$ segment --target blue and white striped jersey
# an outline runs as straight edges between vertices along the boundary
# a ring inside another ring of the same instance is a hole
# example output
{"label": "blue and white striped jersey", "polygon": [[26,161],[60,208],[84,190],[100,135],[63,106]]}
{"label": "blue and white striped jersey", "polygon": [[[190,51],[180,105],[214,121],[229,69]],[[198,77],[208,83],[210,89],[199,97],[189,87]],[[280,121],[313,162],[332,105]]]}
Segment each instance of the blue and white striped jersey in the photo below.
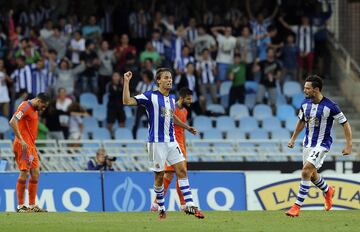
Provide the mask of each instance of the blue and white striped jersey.
{"label": "blue and white striped jersey", "polygon": [[306,122],[306,128],[305,137],[303,143],[303,147],[312,147],[321,146],[329,149],[332,143],[332,139],[330,134],[333,124],[334,119],[338,121],[338,123],[343,124],[347,122],[346,118],[339,108],[337,104],[325,97],[317,104],[313,104],[311,99],[306,99],[302,102],[301,107],[299,111],[298,118]]}
{"label": "blue and white striped jersey", "polygon": [[174,142],[175,140],[173,120],[173,114],[175,110],[175,95],[164,96],[160,91],[147,91],[142,94],[137,95],[134,97],[137,101],[139,105],[145,106],[148,118],[148,126],[149,134],[148,141],[152,143],[153,142]]}

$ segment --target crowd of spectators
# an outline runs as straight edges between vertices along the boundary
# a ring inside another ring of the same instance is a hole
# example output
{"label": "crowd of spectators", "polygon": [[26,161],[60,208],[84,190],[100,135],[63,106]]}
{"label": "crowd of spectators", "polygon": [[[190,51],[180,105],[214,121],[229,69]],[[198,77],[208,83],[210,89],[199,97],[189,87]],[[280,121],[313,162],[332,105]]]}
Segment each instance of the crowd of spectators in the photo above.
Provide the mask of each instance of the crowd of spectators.
{"label": "crowd of spectators", "polygon": [[[35,1],[36,7],[22,10],[14,9],[1,10],[0,19],[0,114],[8,118],[21,102],[41,92],[49,92],[54,99],[42,117],[42,122],[48,130],[47,137],[58,139],[66,138],[79,139],[83,129],[82,118],[90,114],[79,103],[79,98],[82,93],[91,92],[97,96],[99,104],[103,103],[103,95],[108,94],[107,117],[106,122],[108,130],[113,131],[113,126],[116,122],[120,127],[124,127],[126,118],[122,103],[122,74],[131,69],[134,77],[129,85],[132,95],[156,88],[154,75],[158,67],[171,67],[174,71],[174,92],[185,86],[194,92],[192,110],[198,115],[207,113],[207,105],[220,103],[218,96],[220,85],[226,81],[232,81],[227,108],[236,102],[245,103],[245,81],[250,80],[258,82],[259,86],[256,96],[256,103],[268,103],[275,109],[277,96],[285,80],[302,81],[304,76],[313,72],[314,63],[319,73],[324,75],[323,60],[325,54],[326,22],[331,15],[331,4],[327,1],[263,1],[240,1],[225,8],[218,3],[213,5],[202,0],[200,6],[194,4],[192,11],[188,0],[183,2],[152,0],[144,3],[140,1],[127,1],[103,7],[103,13],[78,15],[73,13],[62,15],[56,14],[57,8],[49,4]],[[135,114],[134,135],[140,122],[141,117],[146,114],[143,108],[138,108]]]}

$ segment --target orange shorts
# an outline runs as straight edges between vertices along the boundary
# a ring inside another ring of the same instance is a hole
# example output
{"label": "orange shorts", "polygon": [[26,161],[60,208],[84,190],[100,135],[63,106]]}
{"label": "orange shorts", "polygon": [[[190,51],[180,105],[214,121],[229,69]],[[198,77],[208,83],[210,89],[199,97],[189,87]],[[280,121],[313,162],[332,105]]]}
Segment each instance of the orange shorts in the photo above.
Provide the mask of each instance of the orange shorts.
{"label": "orange shorts", "polygon": [[16,142],[13,146],[13,151],[15,155],[15,159],[17,163],[19,170],[28,170],[36,168],[40,167],[39,166],[38,156],[37,152],[36,147],[27,146],[29,147],[24,151],[23,150],[21,146],[21,144]]}
{"label": "orange shorts", "polygon": [[[186,152],[185,145],[184,145],[180,143],[179,144],[180,149],[183,154],[185,159],[185,164],[187,161],[186,156]],[[165,172],[168,171],[174,172],[175,171],[173,167],[173,166],[165,164]]]}

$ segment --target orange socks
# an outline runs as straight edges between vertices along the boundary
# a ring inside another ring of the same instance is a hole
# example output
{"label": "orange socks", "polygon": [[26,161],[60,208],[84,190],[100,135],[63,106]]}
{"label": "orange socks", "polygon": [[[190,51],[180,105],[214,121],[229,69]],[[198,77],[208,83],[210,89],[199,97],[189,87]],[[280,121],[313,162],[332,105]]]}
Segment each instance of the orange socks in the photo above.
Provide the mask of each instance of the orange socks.
{"label": "orange socks", "polygon": [[28,187],[29,195],[29,205],[32,206],[30,205],[35,205],[35,200],[37,191],[38,181],[36,180],[34,180],[30,178]]}
{"label": "orange socks", "polygon": [[170,179],[165,178],[163,179],[164,189],[164,196],[166,196],[167,191],[170,184],[172,180]]}
{"label": "orange socks", "polygon": [[18,178],[17,184],[16,187],[17,195],[18,205],[24,205],[24,198],[26,186],[26,179],[22,179]]}

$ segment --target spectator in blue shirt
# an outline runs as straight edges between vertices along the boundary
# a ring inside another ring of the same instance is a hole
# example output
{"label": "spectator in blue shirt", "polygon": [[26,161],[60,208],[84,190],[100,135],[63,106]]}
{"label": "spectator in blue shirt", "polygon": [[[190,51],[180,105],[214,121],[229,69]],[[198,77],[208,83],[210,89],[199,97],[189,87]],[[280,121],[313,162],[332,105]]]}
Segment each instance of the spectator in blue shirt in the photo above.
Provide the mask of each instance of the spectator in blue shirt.
{"label": "spectator in blue shirt", "polygon": [[115,157],[108,157],[104,148],[99,148],[96,153],[96,157],[89,160],[87,164],[87,170],[101,170],[106,171],[106,170],[110,171],[114,171],[113,167],[112,169],[112,164],[114,160],[115,162]]}

